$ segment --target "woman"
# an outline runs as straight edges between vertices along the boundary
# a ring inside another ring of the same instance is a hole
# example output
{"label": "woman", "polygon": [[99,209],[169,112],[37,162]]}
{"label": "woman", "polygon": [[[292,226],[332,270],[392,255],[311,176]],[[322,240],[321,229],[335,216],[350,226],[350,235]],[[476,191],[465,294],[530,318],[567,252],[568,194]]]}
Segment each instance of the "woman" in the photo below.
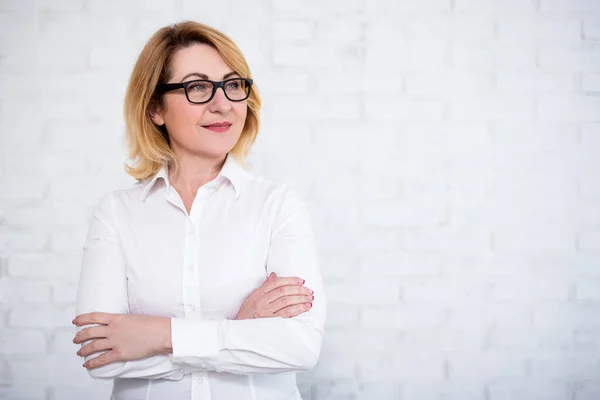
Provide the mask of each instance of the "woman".
{"label": "woman", "polygon": [[222,400],[241,399],[300,399],[294,372],[312,368],[319,357],[325,320],[325,300],[307,208],[302,200],[285,186],[248,172],[240,165],[258,134],[260,101],[243,55],[231,40],[216,30],[195,22],[184,22],[158,30],[146,44],[135,65],[126,94],[124,111],[132,165],[127,167],[128,173],[139,180],[133,187],[108,193],[97,206],[86,240],[77,297],[77,316],[72,322],[79,328],[73,342],[83,345],[77,354],[86,358],[85,366],[93,378],[114,378],[113,400],[202,399]]}

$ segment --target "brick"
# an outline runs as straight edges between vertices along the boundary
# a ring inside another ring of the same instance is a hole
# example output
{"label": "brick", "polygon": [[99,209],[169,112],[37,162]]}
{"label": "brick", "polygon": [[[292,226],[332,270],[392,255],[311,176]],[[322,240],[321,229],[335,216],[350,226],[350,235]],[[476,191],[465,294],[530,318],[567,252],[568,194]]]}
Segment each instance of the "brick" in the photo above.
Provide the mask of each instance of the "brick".
{"label": "brick", "polygon": [[519,276],[506,275],[506,276],[498,276],[494,278],[493,286],[491,294],[493,298],[503,300],[514,300],[526,302],[541,301],[567,301],[569,296],[570,289],[569,282],[559,279],[547,279],[540,281],[531,276],[531,277],[521,275]]}
{"label": "brick", "polygon": [[593,0],[541,0],[541,5],[540,7],[542,11],[596,11],[600,10],[600,5],[597,1]]}
{"label": "brick", "polygon": [[443,105],[437,101],[430,101],[416,100],[406,97],[402,97],[386,95],[372,95],[368,94],[365,98],[365,111],[367,119],[391,121],[424,121],[439,120],[442,118],[444,111]]}
{"label": "brick", "polygon": [[402,399],[411,400],[436,400],[440,399],[449,400],[487,400],[484,386],[482,383],[464,379],[453,379],[452,381],[436,380],[428,382],[407,382],[403,387],[403,395]]}
{"label": "brick", "polygon": [[65,308],[65,307],[56,308],[52,307],[22,307],[20,306],[13,309],[9,316],[9,326],[15,328],[64,328],[73,327],[71,322],[75,315],[74,307]]}
{"label": "brick", "polygon": [[413,201],[392,200],[380,201],[373,201],[371,207],[363,210],[362,217],[362,221],[366,224],[370,226],[387,228],[394,227],[436,226],[444,221],[446,217],[446,205],[440,201],[423,200],[421,202]]}
{"label": "brick", "polygon": [[436,71],[438,72],[418,73],[413,73],[406,76],[406,92],[410,95],[435,99],[451,99],[459,98],[466,94],[483,94],[491,92],[492,86],[492,74],[472,72],[468,73],[455,71]]}
{"label": "brick", "polygon": [[0,398],[5,399],[16,400],[20,400],[45,399],[47,390],[45,386],[32,386],[31,384],[26,386],[21,383],[20,385],[11,387],[7,386],[0,387]]}
{"label": "brick", "polygon": [[78,285],[74,284],[54,284],[52,288],[52,301],[55,303],[70,305],[74,305],[76,300],[77,286]]}
{"label": "brick", "polygon": [[588,17],[584,18],[583,25],[583,37],[586,39],[600,39],[600,17],[593,17]]}
{"label": "brick", "polygon": [[393,47],[387,46],[380,42],[374,44],[366,48],[365,57],[366,70],[373,75],[379,73],[383,70],[387,70],[390,75],[405,72],[417,72],[425,70],[434,70],[444,67],[446,63],[446,56],[448,44],[446,39],[425,39],[423,40],[413,40],[407,43],[394,43]]}
{"label": "brick", "polygon": [[329,306],[329,310],[333,309],[333,311],[330,311],[326,321],[326,328],[329,329],[341,328],[348,329],[353,329],[358,328],[359,324],[359,310],[355,308],[349,308],[346,306],[341,307],[337,306]]}
{"label": "brick", "polygon": [[551,72],[598,72],[598,67],[600,59],[600,46],[592,44],[585,44],[580,46],[552,45],[541,45],[538,54],[538,63],[541,70]]}
{"label": "brick", "polygon": [[463,12],[492,13],[496,14],[511,13],[509,14],[518,13],[533,13],[535,10],[535,2],[532,0],[509,0],[501,2],[497,2],[493,0],[456,0],[454,8],[456,11]]}
{"label": "brick", "polygon": [[496,230],[493,234],[493,246],[495,251],[500,253],[505,252],[509,253],[549,251],[550,252],[569,252],[574,250],[576,241],[574,232],[562,229],[555,229],[531,228],[516,232],[512,226]]}
{"label": "brick", "polygon": [[138,13],[144,11],[169,12],[175,8],[175,0],[148,0],[150,1],[135,0],[125,3],[125,4],[117,0],[89,0],[89,10],[94,13],[111,12],[124,13],[133,12]]}
{"label": "brick", "polygon": [[39,11],[51,11],[55,12],[70,11],[81,11],[85,10],[88,3],[88,0],[37,0],[37,6]]}
{"label": "brick", "polygon": [[438,329],[446,321],[446,313],[444,309],[435,304],[418,304],[412,303],[386,308],[382,307],[372,308],[365,308],[362,312],[362,325],[371,329],[393,329],[397,330],[416,329]]}
{"label": "brick", "polygon": [[562,351],[554,351],[550,353],[539,353],[532,357],[531,364],[531,377],[556,378],[567,378],[590,379],[597,377],[599,368],[596,354],[588,352],[574,353]]}
{"label": "brick", "polygon": [[391,281],[376,281],[372,280],[367,282],[357,283],[330,283],[327,288],[328,302],[332,304],[345,304],[362,305],[385,304],[394,304],[400,301],[400,285]]}
{"label": "brick", "polygon": [[421,13],[440,12],[451,11],[451,0],[424,0],[416,2],[412,2],[395,0],[393,1],[366,2],[366,12],[371,13],[390,15],[408,13]]}
{"label": "brick", "polygon": [[525,378],[527,369],[526,356],[519,352],[491,351],[487,351],[476,354],[466,354],[459,352],[455,354],[448,356],[450,375],[451,379],[471,379],[475,380],[479,379],[492,380],[500,379]]}
{"label": "brick", "polygon": [[363,275],[394,276],[436,276],[440,274],[442,269],[442,259],[438,255],[432,254],[412,254],[407,252],[391,251],[380,251],[366,254],[361,260],[361,267]]}
{"label": "brick", "polygon": [[0,200],[41,200],[44,198],[46,182],[35,179],[35,177],[12,174],[7,174],[0,178],[0,185],[4,188],[0,193]]}
{"label": "brick", "polygon": [[37,1],[35,0],[5,0],[0,3],[0,11],[34,11]]}
{"label": "brick", "polygon": [[368,381],[379,380],[397,380],[399,379],[410,382],[428,382],[443,378],[444,370],[442,356],[435,354],[430,354],[426,351],[416,352],[409,352],[405,351],[402,357],[392,354],[375,354],[363,357],[359,365],[359,373],[362,378]]}
{"label": "brick", "polygon": [[40,251],[44,250],[48,242],[48,236],[46,233],[37,231],[23,231],[3,229],[0,228],[0,253],[11,253],[33,251]]}
{"label": "brick", "polygon": [[0,302],[8,305],[25,304],[42,304],[47,303],[50,299],[50,286],[44,282],[31,282],[15,278],[7,277],[0,279]]}
{"label": "brick", "polygon": [[550,92],[575,92],[575,78],[573,74],[565,73],[515,72],[503,72],[496,75],[496,83],[498,90],[502,92],[528,94],[540,94]]}
{"label": "brick", "polygon": [[407,303],[420,302],[431,302],[442,303],[448,305],[460,306],[470,302],[478,302],[485,301],[488,290],[487,286],[479,282],[472,282],[464,279],[458,283],[456,279],[443,277],[437,277],[417,282],[407,282],[404,286],[403,301]]}
{"label": "brick", "polygon": [[102,381],[94,381],[92,386],[91,382],[85,386],[77,386],[73,385],[69,382],[61,385],[53,385],[52,393],[53,395],[52,400],[69,399],[77,399],[102,400],[109,398],[112,392],[112,380],[107,380],[106,382]]}
{"label": "brick", "polygon": [[34,13],[12,12],[0,12],[0,38],[19,38],[27,37],[31,38],[35,37],[36,27]]}
{"label": "brick", "polygon": [[79,272],[81,259],[77,256],[59,255],[44,253],[38,254],[24,255],[16,255],[9,258],[7,271],[9,276],[14,277],[45,279],[57,278],[62,279],[74,278]]}
{"label": "brick", "polygon": [[597,398],[600,394],[600,381],[596,380],[590,380],[588,381],[582,381],[581,386],[576,390],[574,400],[593,400]]}
{"label": "brick", "polygon": [[600,92],[600,73],[596,74],[588,73],[590,74],[584,74],[582,78],[582,90],[585,92]]}
{"label": "brick", "polygon": [[454,66],[461,69],[481,71],[510,70],[534,70],[536,66],[535,63],[535,45],[526,41],[518,43],[503,42],[477,39],[461,39],[455,41],[452,51],[452,61]]}
{"label": "brick", "polygon": [[340,18],[334,18],[322,20],[317,23],[316,38],[318,41],[328,43],[332,45],[339,44],[352,44],[363,40],[364,24],[359,18],[354,18],[347,16]]}
{"label": "brick", "polygon": [[8,355],[31,355],[44,356],[46,351],[46,340],[43,334],[39,331],[19,330],[2,330],[0,336],[0,353]]}
{"label": "brick", "polygon": [[520,121],[532,121],[534,118],[534,101],[527,97],[515,95],[496,95],[492,96],[488,95],[484,96],[470,95],[462,98],[458,101],[454,102],[452,109],[453,119],[457,121],[501,121],[505,122]]}
{"label": "brick", "polygon": [[479,14],[466,14],[456,15],[445,14],[438,16],[425,16],[417,18],[411,18],[406,23],[406,35],[409,40],[428,38],[439,38],[444,39],[449,37],[462,38],[485,39],[493,39],[495,36],[495,25],[493,19]]}
{"label": "brick", "polygon": [[273,51],[273,63],[275,66],[288,67],[307,67],[315,59],[314,56],[315,49],[313,46],[305,45],[279,45],[275,44]]}
{"label": "brick", "polygon": [[530,377],[525,379],[510,380],[506,382],[496,383],[492,383],[489,387],[489,400],[506,400],[520,398],[525,398],[533,400],[561,400],[571,398],[571,390],[568,384]]}
{"label": "brick", "polygon": [[439,326],[434,329],[428,327],[420,329],[416,327],[409,326],[403,333],[402,339],[402,343],[405,348],[426,348],[431,351],[435,351],[441,354],[464,351],[465,352],[481,352],[487,345],[487,329],[479,326],[474,326],[448,329],[450,328]]}
{"label": "brick", "polygon": [[308,42],[313,38],[315,29],[314,23],[310,21],[276,21],[273,25],[273,37],[276,42],[287,43],[292,43],[297,42],[304,43]]}
{"label": "brick", "polygon": [[591,301],[600,301],[600,279],[588,279],[576,283],[576,299],[584,301],[588,300]]}
{"label": "brick", "polygon": [[592,97],[580,96],[559,96],[555,97],[548,97],[538,100],[537,109],[537,113],[541,121],[556,122],[594,122],[598,120],[598,109],[600,109],[600,99]]}
{"label": "brick", "polygon": [[48,374],[46,368],[45,361],[43,362],[33,359],[23,359],[12,357],[8,360],[10,367],[12,382],[14,384],[18,387],[29,386],[33,387],[40,386],[42,387],[48,383]]}
{"label": "brick", "polygon": [[447,253],[462,254],[485,253],[491,251],[491,232],[485,231],[468,231],[464,229],[452,228],[441,228],[432,227],[411,232],[406,235],[404,247],[409,251],[439,251]]}
{"label": "brick", "polygon": [[534,326],[547,329],[555,329],[562,326],[568,326],[574,329],[579,329],[596,328],[600,327],[600,321],[595,317],[600,309],[597,303],[583,302],[576,303],[550,304],[540,304],[534,308],[533,320]]}
{"label": "brick", "polygon": [[498,37],[500,41],[520,42],[525,40],[549,42],[553,44],[564,43],[571,43],[576,44],[580,42],[582,37],[582,24],[580,19],[576,18],[563,18],[541,19],[534,17],[526,17],[516,18],[512,16],[509,18],[501,18],[498,22]]}

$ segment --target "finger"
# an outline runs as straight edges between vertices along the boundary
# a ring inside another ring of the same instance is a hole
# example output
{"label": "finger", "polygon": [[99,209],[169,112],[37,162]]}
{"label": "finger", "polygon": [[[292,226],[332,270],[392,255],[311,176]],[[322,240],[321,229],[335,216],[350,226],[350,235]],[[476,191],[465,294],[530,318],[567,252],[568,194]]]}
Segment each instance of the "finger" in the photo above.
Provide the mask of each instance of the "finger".
{"label": "finger", "polygon": [[289,306],[283,309],[276,313],[275,316],[279,316],[285,318],[289,318],[294,317],[308,311],[312,308],[312,303],[303,303],[305,304]]}
{"label": "finger", "polygon": [[275,314],[285,308],[291,306],[295,305],[299,305],[312,302],[314,300],[314,296],[285,296],[280,298],[276,300],[270,304],[269,308]]}
{"label": "finger", "polygon": [[268,277],[267,280],[268,281],[272,280],[272,279],[277,277],[277,275],[273,272],[271,272]]}
{"label": "finger", "polygon": [[111,350],[99,356],[87,361],[83,365],[85,368],[90,369],[97,368],[111,363],[119,360],[118,354],[115,350]]}
{"label": "finger", "polygon": [[101,339],[107,337],[107,331],[106,326],[93,326],[91,327],[85,328],[78,332],[73,339],[73,343],[77,344],[82,343],[88,340],[95,339]]}
{"label": "finger", "polygon": [[311,295],[314,293],[309,289],[302,286],[295,286],[283,286],[276,288],[270,292],[264,295],[265,300],[268,304],[273,302],[277,300],[278,298],[286,296]]}
{"label": "finger", "polygon": [[73,319],[72,323],[77,326],[81,326],[93,324],[99,324],[108,325],[110,322],[114,314],[105,313],[99,312],[91,312],[93,313],[82,314]]}
{"label": "finger", "polygon": [[112,348],[109,340],[105,339],[98,339],[100,340],[95,340],[88,344],[82,347],[77,353],[77,355],[82,357],[86,357],[92,354],[100,351],[109,350]]}
{"label": "finger", "polygon": [[262,286],[262,292],[266,294],[282,286],[291,285],[299,286],[304,284],[305,281],[303,279],[296,277],[279,277],[269,281],[265,282]]}

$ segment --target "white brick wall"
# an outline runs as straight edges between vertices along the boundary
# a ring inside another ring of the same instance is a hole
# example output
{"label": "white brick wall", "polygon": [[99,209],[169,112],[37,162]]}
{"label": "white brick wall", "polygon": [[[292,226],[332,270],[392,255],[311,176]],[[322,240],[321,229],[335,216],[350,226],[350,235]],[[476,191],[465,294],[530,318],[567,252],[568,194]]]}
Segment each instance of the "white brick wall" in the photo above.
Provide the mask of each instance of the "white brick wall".
{"label": "white brick wall", "polygon": [[76,356],[71,322],[81,249],[91,208],[104,192],[132,182],[123,171],[121,103],[132,64],[146,39],[160,26],[182,19],[196,19],[223,30],[235,39],[247,56],[264,99],[263,128],[251,159],[256,170],[294,185],[310,203],[329,300],[329,321],[322,356],[315,370],[298,376],[305,399],[500,400],[597,400],[600,396],[600,0],[305,0],[220,1],[172,0],[0,0],[0,399],[107,399],[111,384],[90,379]]}

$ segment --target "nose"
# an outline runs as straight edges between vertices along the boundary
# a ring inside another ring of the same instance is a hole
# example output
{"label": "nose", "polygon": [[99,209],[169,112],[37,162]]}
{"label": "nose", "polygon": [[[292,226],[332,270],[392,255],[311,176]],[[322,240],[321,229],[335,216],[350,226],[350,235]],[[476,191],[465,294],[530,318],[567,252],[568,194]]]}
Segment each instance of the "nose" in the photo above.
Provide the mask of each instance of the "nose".
{"label": "nose", "polygon": [[231,110],[231,103],[229,99],[225,95],[223,88],[217,88],[216,92],[213,98],[209,104],[209,111],[217,113],[225,113]]}

